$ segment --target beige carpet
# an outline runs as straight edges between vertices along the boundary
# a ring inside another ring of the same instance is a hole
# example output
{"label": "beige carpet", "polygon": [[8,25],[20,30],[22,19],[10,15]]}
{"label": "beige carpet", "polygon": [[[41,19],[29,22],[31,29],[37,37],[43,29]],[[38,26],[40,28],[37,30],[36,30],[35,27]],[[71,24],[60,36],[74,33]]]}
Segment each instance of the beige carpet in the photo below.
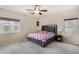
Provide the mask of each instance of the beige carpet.
{"label": "beige carpet", "polygon": [[38,45],[28,41],[20,43],[18,43],[9,45],[3,46],[0,47],[0,54],[78,54],[79,52],[79,46],[77,46],[70,44],[59,42],[54,42],[50,44],[44,48],[40,46],[38,46]]}

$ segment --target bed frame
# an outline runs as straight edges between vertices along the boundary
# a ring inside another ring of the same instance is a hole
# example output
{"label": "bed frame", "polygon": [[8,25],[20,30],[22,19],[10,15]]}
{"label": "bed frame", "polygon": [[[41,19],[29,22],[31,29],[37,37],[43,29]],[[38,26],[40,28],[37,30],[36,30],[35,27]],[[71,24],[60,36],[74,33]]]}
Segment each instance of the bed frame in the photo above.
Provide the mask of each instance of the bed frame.
{"label": "bed frame", "polygon": [[43,42],[39,40],[32,38],[28,37],[28,41],[34,42],[35,43],[43,47],[47,46],[48,44],[56,40],[57,30],[57,25],[42,25],[41,30],[44,31],[52,32],[56,34],[55,36],[49,39],[45,42]]}

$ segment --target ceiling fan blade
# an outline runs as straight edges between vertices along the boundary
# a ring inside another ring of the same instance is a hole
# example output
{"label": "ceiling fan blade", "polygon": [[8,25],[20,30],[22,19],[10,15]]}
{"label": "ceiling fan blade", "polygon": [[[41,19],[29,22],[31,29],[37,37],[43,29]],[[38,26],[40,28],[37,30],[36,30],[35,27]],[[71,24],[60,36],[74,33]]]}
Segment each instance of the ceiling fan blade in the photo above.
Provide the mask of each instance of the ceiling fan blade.
{"label": "ceiling fan blade", "polygon": [[39,12],[40,16],[41,15],[43,14]]}
{"label": "ceiling fan blade", "polygon": [[29,12],[29,14],[34,15],[36,13],[34,12]]}
{"label": "ceiling fan blade", "polygon": [[36,13],[34,12],[31,14],[34,15]]}
{"label": "ceiling fan blade", "polygon": [[27,9],[27,11],[33,11],[35,10]]}
{"label": "ceiling fan blade", "polygon": [[42,12],[47,12],[47,10],[39,10]]}

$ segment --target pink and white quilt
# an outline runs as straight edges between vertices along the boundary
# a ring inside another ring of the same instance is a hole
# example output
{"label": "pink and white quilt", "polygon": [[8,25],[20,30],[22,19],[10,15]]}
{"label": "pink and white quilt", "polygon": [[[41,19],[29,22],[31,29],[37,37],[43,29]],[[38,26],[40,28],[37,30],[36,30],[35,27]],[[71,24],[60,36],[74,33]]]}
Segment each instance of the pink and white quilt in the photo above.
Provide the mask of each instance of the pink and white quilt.
{"label": "pink and white quilt", "polygon": [[45,42],[50,38],[51,38],[55,36],[55,33],[51,32],[43,31],[35,31],[37,32],[32,32],[27,35],[27,37],[32,38],[39,40],[43,41],[41,42]]}

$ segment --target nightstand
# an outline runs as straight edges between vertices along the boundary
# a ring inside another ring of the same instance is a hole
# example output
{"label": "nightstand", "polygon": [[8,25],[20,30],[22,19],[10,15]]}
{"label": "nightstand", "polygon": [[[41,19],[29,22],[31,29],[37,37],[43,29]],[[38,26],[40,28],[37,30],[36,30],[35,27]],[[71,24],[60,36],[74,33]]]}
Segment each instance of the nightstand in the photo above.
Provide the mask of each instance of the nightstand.
{"label": "nightstand", "polygon": [[56,37],[56,41],[61,42],[62,42],[62,35],[57,35]]}

